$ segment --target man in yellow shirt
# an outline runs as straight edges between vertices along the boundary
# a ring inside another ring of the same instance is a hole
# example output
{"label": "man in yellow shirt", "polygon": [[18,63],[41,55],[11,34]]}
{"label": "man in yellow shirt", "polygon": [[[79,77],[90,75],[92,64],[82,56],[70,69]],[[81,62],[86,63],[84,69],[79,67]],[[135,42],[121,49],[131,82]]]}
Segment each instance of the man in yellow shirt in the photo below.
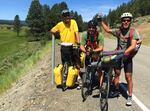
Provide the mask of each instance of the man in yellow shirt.
{"label": "man in yellow shirt", "polygon": [[61,42],[71,43],[76,44],[74,43],[79,43],[79,38],[78,27],[76,21],[73,19],[71,19],[70,12],[67,10],[63,10],[62,13],[62,21],[60,22],[55,26],[51,29],[52,34],[53,33],[58,32],[60,33],[60,38]]}
{"label": "man in yellow shirt", "polygon": [[78,29],[78,27],[76,22],[73,18],[72,20],[70,14],[69,10],[66,9],[61,12],[62,16],[62,21],[56,24],[50,31],[52,33],[54,33],[59,32],[60,36],[61,46],[61,56],[62,64],[64,64],[67,60],[68,62],[72,61],[75,66],[79,69],[80,67],[80,59],[79,54],[75,49],[73,52],[72,48],[72,45],[76,45],[75,44],[79,45],[80,41]]}

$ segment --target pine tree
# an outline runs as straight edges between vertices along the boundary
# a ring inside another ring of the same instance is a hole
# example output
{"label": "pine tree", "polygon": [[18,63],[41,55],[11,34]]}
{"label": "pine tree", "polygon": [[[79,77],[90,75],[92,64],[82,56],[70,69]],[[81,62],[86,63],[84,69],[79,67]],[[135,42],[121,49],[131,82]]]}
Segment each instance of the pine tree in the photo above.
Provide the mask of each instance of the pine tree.
{"label": "pine tree", "polygon": [[35,39],[36,40],[40,40],[42,35],[44,34],[44,20],[42,6],[39,2],[39,0],[33,0],[31,3],[31,5],[29,9],[28,16],[27,14],[26,22],[28,26],[30,29],[30,31],[32,35]]}
{"label": "pine tree", "polygon": [[19,35],[19,33],[21,29],[20,18],[19,20],[19,15],[16,15],[14,19],[14,24],[13,22],[14,26],[14,30],[17,34],[18,37]]}

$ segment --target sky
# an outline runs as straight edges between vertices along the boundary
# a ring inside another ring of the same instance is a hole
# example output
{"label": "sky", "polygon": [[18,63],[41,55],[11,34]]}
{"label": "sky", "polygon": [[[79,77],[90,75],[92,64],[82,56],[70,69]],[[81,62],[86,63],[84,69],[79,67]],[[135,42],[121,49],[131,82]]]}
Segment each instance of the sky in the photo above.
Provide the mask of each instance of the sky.
{"label": "sky", "polygon": [[[69,10],[77,11],[78,13],[78,14],[82,15],[83,21],[87,21],[91,20],[96,13],[100,12],[104,15],[107,15],[110,9],[115,9],[120,5],[123,3],[126,3],[130,1],[131,0],[39,0],[42,5],[46,4],[50,6],[50,8],[56,3],[66,2],[68,6]],[[27,16],[32,0],[0,0],[0,19],[10,20],[14,20],[14,17],[19,14],[20,20],[25,20]]]}

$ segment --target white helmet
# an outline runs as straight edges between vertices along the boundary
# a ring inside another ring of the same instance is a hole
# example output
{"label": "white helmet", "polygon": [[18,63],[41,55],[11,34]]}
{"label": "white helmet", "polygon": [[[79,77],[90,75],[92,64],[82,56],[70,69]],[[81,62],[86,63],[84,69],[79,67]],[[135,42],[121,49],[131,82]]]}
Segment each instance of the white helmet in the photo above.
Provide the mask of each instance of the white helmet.
{"label": "white helmet", "polygon": [[132,17],[133,17],[131,13],[127,12],[125,14],[124,12],[121,16],[121,19],[124,18],[128,17],[132,19]]}

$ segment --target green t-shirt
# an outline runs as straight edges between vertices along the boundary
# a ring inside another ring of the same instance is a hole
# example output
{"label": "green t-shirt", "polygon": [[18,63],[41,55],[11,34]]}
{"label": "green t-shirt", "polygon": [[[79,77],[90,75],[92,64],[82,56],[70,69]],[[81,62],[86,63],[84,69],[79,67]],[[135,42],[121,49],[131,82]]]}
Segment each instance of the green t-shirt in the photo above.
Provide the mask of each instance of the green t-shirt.
{"label": "green t-shirt", "polygon": [[[88,32],[82,34],[80,45],[81,44],[82,45],[86,45],[88,37],[87,33]],[[104,37],[102,33],[100,33],[98,34],[97,43],[99,45],[104,45]]]}
{"label": "green t-shirt", "polygon": [[[118,42],[118,46],[116,46],[120,49],[127,49],[130,45],[130,41],[131,43],[130,39],[129,34],[130,36],[130,31],[129,29],[126,33],[125,31],[125,34],[122,34],[119,29],[114,29],[113,28],[112,33],[116,38],[117,36]],[[141,39],[140,38],[139,34],[135,29],[132,33],[132,39],[137,40]]]}

